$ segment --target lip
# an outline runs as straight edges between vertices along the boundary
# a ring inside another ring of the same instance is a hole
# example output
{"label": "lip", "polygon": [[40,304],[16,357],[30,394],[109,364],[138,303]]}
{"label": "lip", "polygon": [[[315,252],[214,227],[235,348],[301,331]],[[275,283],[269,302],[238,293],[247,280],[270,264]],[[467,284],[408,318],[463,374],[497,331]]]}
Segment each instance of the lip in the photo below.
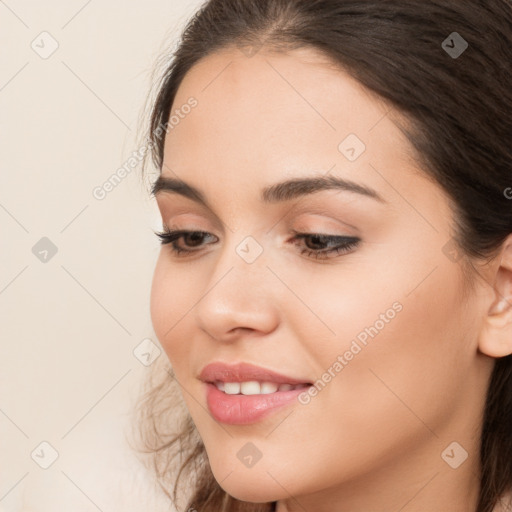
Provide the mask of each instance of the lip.
{"label": "lip", "polygon": [[234,425],[245,425],[255,423],[259,421],[281,408],[297,400],[298,395],[308,388],[303,388],[287,391],[277,391],[270,394],[248,395],[237,394],[235,395],[228,395],[218,389],[214,383],[205,383],[206,389],[206,402],[210,412],[216,421],[223,423]]}
{"label": "lip", "polygon": [[218,361],[209,364],[204,367],[198,378],[204,382],[214,383],[215,381],[230,382],[240,382],[252,380],[274,382],[278,384],[288,383],[293,385],[300,384],[312,384],[307,380],[295,378],[281,374],[275,372],[262,367],[243,362],[235,364],[229,364]]}
{"label": "lip", "polygon": [[220,422],[235,425],[245,425],[255,423],[261,420],[277,410],[295,401],[300,393],[304,392],[307,387],[286,391],[278,391],[268,394],[246,395],[239,394],[229,395],[219,390],[215,385],[215,381],[228,382],[241,382],[253,380],[272,382],[279,384],[287,383],[292,385],[303,384],[312,384],[309,381],[286,376],[261,367],[246,363],[240,363],[233,365],[220,362],[214,362],[204,367],[199,377],[205,384],[206,401],[209,411],[216,420]]}

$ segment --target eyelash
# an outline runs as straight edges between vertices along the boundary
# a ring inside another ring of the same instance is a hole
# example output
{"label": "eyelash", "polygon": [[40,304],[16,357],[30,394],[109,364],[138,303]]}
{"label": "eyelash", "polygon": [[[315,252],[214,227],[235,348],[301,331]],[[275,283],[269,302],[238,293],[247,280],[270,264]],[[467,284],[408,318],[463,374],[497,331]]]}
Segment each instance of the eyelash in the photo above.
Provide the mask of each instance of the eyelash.
{"label": "eyelash", "polygon": [[[343,236],[337,236],[313,233],[301,233],[293,230],[294,236],[294,240],[302,240],[310,237],[320,239],[320,244],[324,244],[327,242],[340,241],[339,245],[332,249],[324,250],[312,250],[308,248],[302,249],[301,254],[307,254],[307,256],[316,259],[326,259],[331,258],[330,254],[335,254],[335,256],[346,253],[358,246],[361,240],[357,237]],[[169,245],[173,253],[177,256],[182,256],[199,251],[195,250],[184,249],[176,245],[176,241],[186,235],[198,235],[202,237],[210,235],[208,232],[200,231],[170,230],[166,230],[162,232],[154,232],[156,236],[160,239],[162,245]],[[293,245],[298,245],[295,241]]]}

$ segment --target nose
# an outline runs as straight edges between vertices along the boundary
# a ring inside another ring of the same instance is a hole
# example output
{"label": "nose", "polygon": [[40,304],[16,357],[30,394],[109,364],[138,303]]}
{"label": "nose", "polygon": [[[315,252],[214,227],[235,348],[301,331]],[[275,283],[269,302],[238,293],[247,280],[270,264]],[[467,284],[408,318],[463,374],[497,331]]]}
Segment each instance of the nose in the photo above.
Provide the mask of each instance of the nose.
{"label": "nose", "polygon": [[241,337],[256,333],[260,335],[272,332],[277,326],[279,322],[279,282],[267,266],[267,262],[263,252],[255,261],[250,263],[240,256],[231,244],[217,261],[217,264],[204,290],[204,294],[197,304],[195,310],[195,320],[199,328],[218,341],[231,342]]}

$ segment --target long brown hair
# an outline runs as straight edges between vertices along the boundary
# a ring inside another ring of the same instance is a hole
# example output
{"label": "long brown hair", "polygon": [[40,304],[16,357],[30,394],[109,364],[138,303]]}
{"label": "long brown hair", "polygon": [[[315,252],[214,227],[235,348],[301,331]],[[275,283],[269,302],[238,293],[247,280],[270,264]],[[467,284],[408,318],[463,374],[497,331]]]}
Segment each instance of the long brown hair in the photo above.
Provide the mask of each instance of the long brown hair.
{"label": "long brown hair", "polygon": [[[319,50],[350,73],[368,89],[386,101],[408,121],[402,128],[425,170],[453,199],[456,226],[454,240],[465,258],[491,258],[512,231],[512,201],[506,195],[512,184],[512,5],[505,0],[208,0],[190,19],[174,52],[164,56],[165,69],[158,83],[158,91],[152,103],[148,135],[152,163],[161,170],[165,130],[177,91],[185,75],[200,59],[222,49],[235,46],[246,52],[256,51],[264,44],[265,48],[280,52],[308,46]],[[162,356],[151,373],[137,407],[137,426],[141,441],[139,450],[148,454],[161,486],[176,505],[182,493],[188,495],[186,510],[205,512],[269,512],[275,509],[275,503],[253,504],[240,501],[228,495],[216,481],[210,469],[203,444],[180,396],[178,383],[166,358]],[[477,512],[491,512],[502,494],[512,488],[512,355],[496,360],[483,413],[480,459],[481,465],[481,486]],[[455,52],[454,36],[463,53]],[[184,479],[190,489],[178,487]]]}

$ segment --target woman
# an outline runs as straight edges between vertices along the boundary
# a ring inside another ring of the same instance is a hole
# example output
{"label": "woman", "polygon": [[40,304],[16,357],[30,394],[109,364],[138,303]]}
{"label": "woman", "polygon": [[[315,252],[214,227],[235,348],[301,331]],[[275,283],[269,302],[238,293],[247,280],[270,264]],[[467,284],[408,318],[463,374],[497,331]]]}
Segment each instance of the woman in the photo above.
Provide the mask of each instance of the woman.
{"label": "woman", "polygon": [[210,0],[194,15],[166,68],[152,109],[148,147],[160,175],[152,188],[162,217],[161,248],[154,275],[151,299],[152,324],[173,370],[163,369],[141,403],[142,435],[165,490],[174,484],[174,500],[182,483],[187,510],[210,511],[485,512],[508,510],[512,481],[512,7],[507,0],[411,0]]}

